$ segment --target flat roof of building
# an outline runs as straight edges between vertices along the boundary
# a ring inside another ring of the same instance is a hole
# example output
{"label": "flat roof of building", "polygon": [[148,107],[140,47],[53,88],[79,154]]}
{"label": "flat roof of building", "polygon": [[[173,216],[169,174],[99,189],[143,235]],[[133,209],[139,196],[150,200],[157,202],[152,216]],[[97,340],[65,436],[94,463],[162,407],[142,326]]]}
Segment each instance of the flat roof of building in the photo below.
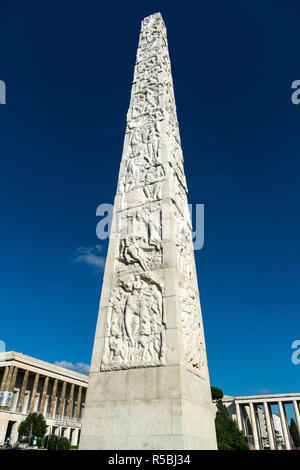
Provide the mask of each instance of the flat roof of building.
{"label": "flat roof of building", "polygon": [[0,367],[4,367],[12,365],[20,368],[21,369],[27,369],[33,372],[43,375],[59,379],[60,380],[73,382],[79,385],[87,387],[88,383],[88,376],[54,364],[31,357],[19,352],[11,351],[5,352],[0,352]]}
{"label": "flat roof of building", "polygon": [[278,400],[293,398],[293,397],[300,398],[300,393],[298,392],[296,393],[291,393],[273,394],[251,395],[253,396],[235,396],[233,397],[224,395],[223,399],[222,400],[226,402],[245,400],[243,401],[251,400],[249,401],[256,400],[262,400],[260,401],[271,399],[275,399],[273,400],[280,399]]}

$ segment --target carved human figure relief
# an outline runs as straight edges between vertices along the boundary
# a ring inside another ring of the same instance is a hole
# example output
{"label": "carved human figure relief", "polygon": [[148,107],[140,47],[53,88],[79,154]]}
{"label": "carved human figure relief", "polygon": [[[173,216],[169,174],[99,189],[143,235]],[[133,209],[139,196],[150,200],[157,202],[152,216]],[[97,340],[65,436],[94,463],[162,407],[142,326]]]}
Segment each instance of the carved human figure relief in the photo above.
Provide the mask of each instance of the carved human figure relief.
{"label": "carved human figure relief", "polygon": [[162,296],[162,289],[159,283],[149,276],[143,275],[135,275],[118,280],[112,289],[109,304],[103,357],[101,366],[101,370],[127,369],[133,367],[146,367],[163,365],[165,361],[165,327]]}
{"label": "carved human figure relief", "polygon": [[186,366],[188,369],[204,378],[206,377],[206,366],[205,368],[206,355],[204,347],[204,337],[201,320],[200,306],[197,297],[197,292],[192,288],[186,287],[181,289],[180,300],[181,315],[183,338],[183,342]]}
{"label": "carved human figure relief", "polygon": [[158,165],[150,168],[145,175],[144,180],[144,185],[143,190],[146,197],[150,202],[150,200],[154,201],[161,198],[161,194],[162,182],[165,177],[165,171],[162,165]]}
{"label": "carved human figure relief", "polygon": [[140,207],[126,211],[119,216],[124,219],[120,229],[119,253],[115,265],[115,270],[119,272],[123,271],[140,270],[145,271],[153,269],[157,269],[161,267],[162,259],[162,214],[160,205],[154,205]]}

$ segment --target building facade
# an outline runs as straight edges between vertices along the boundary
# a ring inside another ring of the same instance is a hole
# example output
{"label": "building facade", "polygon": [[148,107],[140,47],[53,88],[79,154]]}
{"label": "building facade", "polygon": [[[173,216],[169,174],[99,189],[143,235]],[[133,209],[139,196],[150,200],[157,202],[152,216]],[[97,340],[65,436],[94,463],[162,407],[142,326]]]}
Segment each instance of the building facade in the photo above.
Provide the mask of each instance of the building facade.
{"label": "building facade", "polygon": [[294,449],[294,444],[289,431],[286,409],[286,405],[293,405],[295,419],[300,433],[300,414],[299,410],[300,396],[300,393],[293,394],[278,394],[230,397],[225,395],[222,402],[225,404],[232,419],[236,420],[240,430],[243,432],[250,448],[257,450],[279,450],[283,449],[288,450]]}
{"label": "building facade", "polygon": [[88,382],[88,376],[16,352],[0,352],[0,446],[7,442],[13,445],[19,438],[18,427],[28,414],[34,412],[41,413],[45,417],[47,425],[47,435],[55,434],[61,436],[67,437],[74,446],[79,444],[81,425],[81,419],[85,403],[85,399]]}

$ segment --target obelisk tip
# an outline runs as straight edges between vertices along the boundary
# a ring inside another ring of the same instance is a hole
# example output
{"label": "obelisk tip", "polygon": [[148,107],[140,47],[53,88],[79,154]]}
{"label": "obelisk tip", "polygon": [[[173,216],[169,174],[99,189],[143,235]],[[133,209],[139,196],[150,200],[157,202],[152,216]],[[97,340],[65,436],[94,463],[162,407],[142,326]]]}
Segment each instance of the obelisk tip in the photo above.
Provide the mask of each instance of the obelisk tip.
{"label": "obelisk tip", "polygon": [[149,15],[142,20],[142,22],[147,22],[151,20],[154,20],[159,18],[162,19],[162,14],[159,12],[155,12],[157,13],[154,13],[150,15]]}

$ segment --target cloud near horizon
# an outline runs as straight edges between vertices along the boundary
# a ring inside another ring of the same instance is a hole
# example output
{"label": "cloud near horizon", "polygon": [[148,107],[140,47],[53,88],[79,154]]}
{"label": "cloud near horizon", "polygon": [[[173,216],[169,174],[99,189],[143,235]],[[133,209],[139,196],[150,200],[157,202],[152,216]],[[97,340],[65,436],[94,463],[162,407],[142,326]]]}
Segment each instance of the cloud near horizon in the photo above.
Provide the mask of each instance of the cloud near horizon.
{"label": "cloud near horizon", "polygon": [[94,247],[78,247],[75,254],[73,262],[78,263],[86,264],[95,268],[95,271],[98,272],[104,270],[106,257],[101,255],[102,251],[101,245],[97,245]]}
{"label": "cloud near horizon", "polygon": [[73,363],[68,361],[63,360],[61,361],[55,361],[54,364],[55,365],[74,371],[82,374],[89,375],[89,371],[90,367],[89,365],[82,362]]}

